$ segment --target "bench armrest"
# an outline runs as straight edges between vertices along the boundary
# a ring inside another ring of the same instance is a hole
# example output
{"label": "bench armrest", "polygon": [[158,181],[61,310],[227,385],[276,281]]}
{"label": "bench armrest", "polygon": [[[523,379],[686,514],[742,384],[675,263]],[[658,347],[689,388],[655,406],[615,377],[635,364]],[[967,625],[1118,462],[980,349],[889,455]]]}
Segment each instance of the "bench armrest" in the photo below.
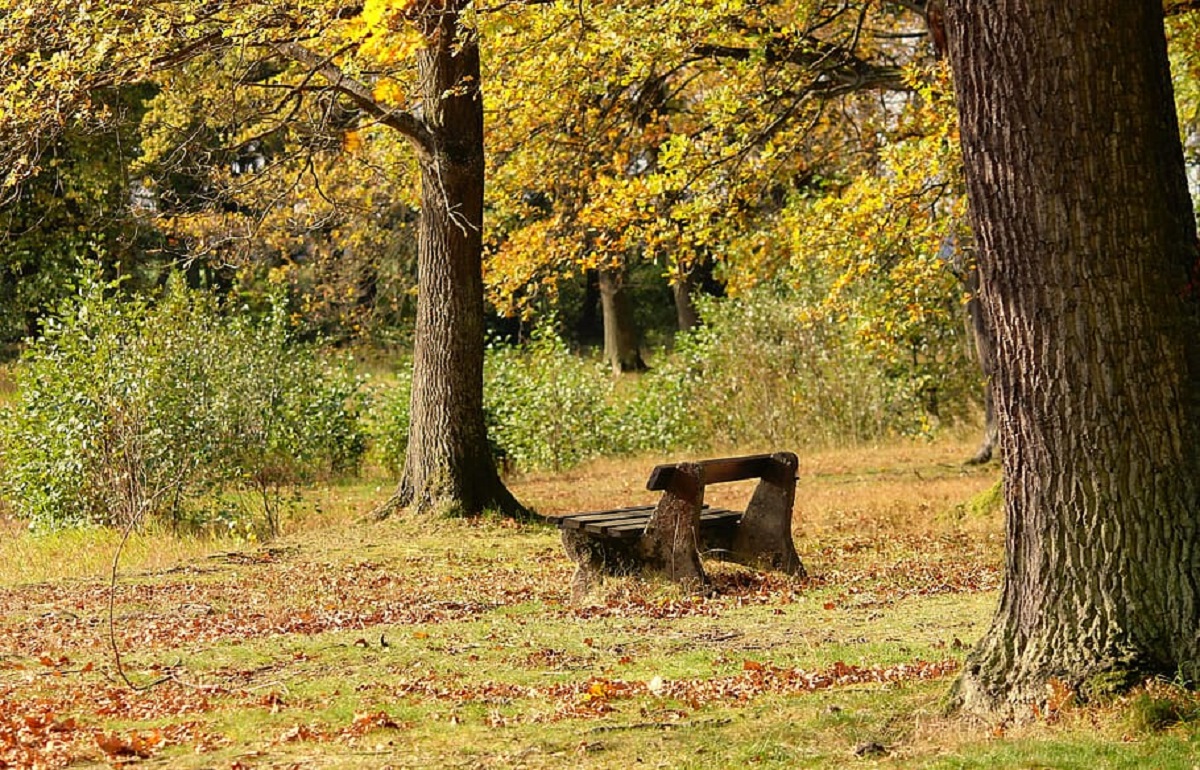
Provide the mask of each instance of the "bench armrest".
{"label": "bench armrest", "polygon": [[[695,463],[703,468],[704,483],[709,484],[768,477],[778,472],[782,463],[779,455],[761,454],[732,458],[723,458],[700,461]],[[669,487],[677,470],[677,464],[666,464],[654,467],[647,484],[647,489],[653,491],[663,491]]]}

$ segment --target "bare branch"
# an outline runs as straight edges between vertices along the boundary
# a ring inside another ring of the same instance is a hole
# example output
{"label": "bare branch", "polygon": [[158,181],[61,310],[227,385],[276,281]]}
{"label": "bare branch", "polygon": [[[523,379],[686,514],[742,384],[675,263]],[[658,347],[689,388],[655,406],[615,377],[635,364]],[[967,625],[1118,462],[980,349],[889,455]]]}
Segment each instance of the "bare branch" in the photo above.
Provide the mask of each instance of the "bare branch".
{"label": "bare branch", "polygon": [[1200,0],[1167,0],[1164,3],[1164,14],[1167,16],[1173,16],[1191,12],[1200,11]]}
{"label": "bare branch", "polygon": [[332,89],[347,96],[361,109],[385,125],[399,132],[412,143],[419,154],[430,155],[434,148],[433,134],[426,124],[412,112],[391,109],[379,103],[367,85],[347,75],[332,61],[333,57],[322,56],[297,43],[277,43],[273,47],[281,55],[310,69],[312,74],[320,75]]}

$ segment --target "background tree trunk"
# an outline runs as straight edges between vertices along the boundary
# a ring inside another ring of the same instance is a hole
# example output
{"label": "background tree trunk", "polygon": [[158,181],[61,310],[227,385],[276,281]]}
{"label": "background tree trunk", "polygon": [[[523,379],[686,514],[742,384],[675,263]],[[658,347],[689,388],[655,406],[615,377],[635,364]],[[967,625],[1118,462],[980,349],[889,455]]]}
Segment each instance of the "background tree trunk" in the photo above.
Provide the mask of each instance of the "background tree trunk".
{"label": "background tree trunk", "polygon": [[580,316],[575,325],[575,329],[578,340],[585,345],[595,344],[603,341],[603,321],[602,312],[599,307],[600,303],[599,272],[594,269],[589,269],[584,272],[584,295],[582,300]]}
{"label": "background tree trunk", "polygon": [[487,440],[483,407],[484,301],[481,264],[484,179],[483,111],[480,89],[480,58],[475,33],[459,30],[456,6],[452,10],[432,9],[416,22],[430,45],[418,54],[418,71],[423,102],[423,119],[432,136],[432,149],[420,159],[421,209],[418,233],[418,292],[410,431],[401,483],[388,508],[407,506],[422,512],[470,516],[489,509],[516,516],[526,513],[501,481]]}
{"label": "background tree trunk", "polygon": [[968,329],[984,380],[984,402],[985,416],[984,435],[974,456],[968,460],[966,464],[975,465],[986,464],[992,460],[997,448],[999,438],[995,407],[993,384],[995,345],[992,334],[988,327],[985,313],[979,294],[979,276],[977,266],[972,265],[967,276],[966,287],[969,297],[966,307],[968,318]]}
{"label": "background tree trunk", "polygon": [[1195,222],[1187,190],[1167,63],[1161,5],[1158,1],[1065,3],[1058,0],[948,0],[947,27],[979,257],[982,299],[996,343],[994,383],[1006,493],[1006,581],[992,627],[970,656],[956,688],[955,703],[971,711],[1027,717],[1055,682],[1084,691],[1124,687],[1149,673],[1197,679],[1200,665],[1200,305],[1186,290],[1189,269],[1196,259]]}
{"label": "background tree trunk", "polygon": [[615,374],[632,371],[641,371],[647,368],[640,354],[640,343],[634,318],[632,303],[624,286],[624,275],[618,270],[609,268],[600,270],[599,281],[604,331],[604,356]]}
{"label": "background tree trunk", "polygon": [[693,293],[697,287],[697,282],[695,277],[696,269],[691,269],[682,274],[671,286],[676,311],[677,323],[677,331],[687,332],[699,325],[699,317],[693,297]]}

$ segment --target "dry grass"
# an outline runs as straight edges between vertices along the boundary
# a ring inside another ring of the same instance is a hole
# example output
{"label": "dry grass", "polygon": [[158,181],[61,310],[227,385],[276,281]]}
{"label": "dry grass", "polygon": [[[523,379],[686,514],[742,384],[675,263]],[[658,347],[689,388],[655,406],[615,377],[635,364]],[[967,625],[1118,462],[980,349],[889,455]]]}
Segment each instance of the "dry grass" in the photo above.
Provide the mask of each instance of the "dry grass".
{"label": "dry grass", "polygon": [[[122,533],[109,529],[68,530],[42,535],[31,534],[23,525],[9,518],[0,518],[0,586],[11,586],[61,580],[94,579],[109,573],[114,555],[122,537]],[[149,531],[132,534],[122,553],[122,569],[126,571],[153,571],[167,569],[220,550],[245,547],[245,540],[232,537],[194,536],[178,536],[166,531]]]}
{"label": "dry grass", "polygon": [[0,404],[10,402],[15,396],[16,390],[16,386],[12,379],[12,372],[10,366],[0,364]]}
{"label": "dry grass", "polygon": [[[47,766],[115,761],[103,747],[144,747],[157,764],[174,767],[383,767],[555,768],[898,767],[1161,767],[1192,770],[1196,728],[1162,718],[1191,712],[1157,691],[1144,707],[1146,729],[1130,730],[1119,705],[1060,714],[1055,722],[1006,733],[938,715],[950,677],[993,612],[1001,552],[999,515],[963,516],[962,505],[994,484],[999,470],[961,467],[973,446],[970,437],[956,443],[915,443],[806,453],[801,459],[798,548],[812,576],[804,580],[713,564],[715,596],[687,596],[674,587],[631,579],[609,581],[583,605],[571,604],[567,588],[571,569],[552,529],[502,522],[421,521],[400,517],[381,524],[363,523],[360,515],[392,491],[383,480],[313,491],[281,540],[264,546],[226,541],[176,540],[161,532],[136,539],[117,596],[116,637],[134,681],[170,680],[139,693],[118,685],[106,634],[106,564],[115,536],[92,532],[38,540],[9,528],[0,559],[47,562],[36,568],[5,566],[8,587],[0,587],[0,763],[10,727]],[[641,487],[658,457],[596,463],[562,475],[531,475],[511,482],[517,495],[547,514],[653,500]],[[712,490],[712,502],[740,504],[748,489],[729,484]]]}
{"label": "dry grass", "polygon": [[[862,533],[925,533],[966,528],[994,529],[995,520],[959,520],[954,517],[956,507],[988,488],[996,480],[996,468],[966,468],[961,462],[973,449],[970,439],[940,442],[916,441],[853,449],[827,450],[802,456],[797,493],[797,537],[812,540],[851,530]],[[601,460],[558,474],[530,474],[509,481],[516,496],[544,515],[652,503],[658,496],[644,488],[652,466],[681,457],[644,457]],[[64,531],[41,536],[29,533],[19,521],[0,515],[0,586],[64,579],[96,578],[107,575],[120,534],[106,530]],[[310,490],[301,506],[284,522],[287,533],[322,532],[348,525],[391,494],[393,483],[379,476],[358,482]],[[215,534],[180,536],[167,530],[152,530],[134,534],[122,554],[122,570],[132,572],[163,570],[211,553],[255,545],[244,537]],[[708,502],[729,507],[743,507],[755,484],[751,481],[710,487]]]}
{"label": "dry grass", "polygon": [[[997,466],[969,467],[962,462],[974,452],[976,436],[936,442],[913,440],[875,446],[801,453],[796,508],[798,532],[813,534],[867,524],[911,533],[963,526],[993,527],[995,521],[946,522],[957,517],[957,507],[991,487],[997,479]],[[651,469],[657,463],[681,460],[682,456],[599,460],[559,474],[533,474],[515,479],[509,484],[518,497],[544,515],[653,503],[658,496],[644,488]],[[753,490],[753,481],[709,487],[705,499],[716,506],[742,507]]]}

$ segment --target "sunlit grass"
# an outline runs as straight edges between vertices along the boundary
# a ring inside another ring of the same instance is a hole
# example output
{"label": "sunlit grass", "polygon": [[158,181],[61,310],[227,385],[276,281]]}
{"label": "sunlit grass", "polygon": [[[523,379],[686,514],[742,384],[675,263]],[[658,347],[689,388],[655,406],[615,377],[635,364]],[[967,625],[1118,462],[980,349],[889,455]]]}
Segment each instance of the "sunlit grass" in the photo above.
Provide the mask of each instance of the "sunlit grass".
{"label": "sunlit grass", "polygon": [[[270,543],[147,532],[134,536],[125,555],[114,626],[128,675],[137,683],[175,678],[138,694],[118,688],[106,630],[107,569],[118,535],[96,530],[34,537],[10,523],[0,554],[8,621],[0,624],[0,709],[53,708],[92,731],[161,730],[172,738],[157,754],[159,764],[184,768],[258,764],[313,767],[677,768],[912,767],[1190,768],[1200,739],[1192,696],[1167,687],[1123,701],[1064,710],[1050,723],[1004,728],[943,716],[942,703],[953,674],[927,680],[911,674],[925,664],[956,666],[985,628],[995,605],[1001,555],[999,511],[968,512],[969,502],[995,485],[999,470],[961,467],[974,445],[969,435],[956,442],[914,442],[802,454],[796,544],[813,577],[803,580],[711,563],[716,597],[692,597],[673,585],[629,579],[608,580],[579,605],[570,600],[568,563],[554,529],[489,519],[474,523],[397,517],[376,524],[363,515],[393,490],[384,476],[310,491],[284,521],[284,536]],[[532,475],[510,480],[517,496],[546,513],[617,506],[643,499],[646,474],[661,457],[595,463],[560,475]],[[848,666],[881,673],[880,678],[789,692],[777,686],[791,672],[837,672]],[[80,757],[103,761],[88,732],[75,732]],[[710,490],[737,506],[750,493],[744,484]]]}
{"label": "sunlit grass", "polygon": [[[0,519],[0,587],[58,580],[98,578],[109,574],[115,554],[123,536],[122,532],[104,528],[62,530],[43,534],[30,532],[18,522]],[[121,554],[120,571],[153,571],[166,569],[204,556],[215,551],[244,547],[246,540],[230,536],[200,535],[179,535],[168,531],[152,530],[132,533]]]}
{"label": "sunlit grass", "polygon": [[[64,579],[103,578],[110,574],[113,560],[124,536],[122,531],[101,527],[35,532],[12,516],[0,513],[0,587]],[[119,570],[124,573],[161,571],[217,552],[258,548],[268,543],[265,534],[255,526],[257,499],[248,492],[240,502],[231,495],[227,502],[242,504],[246,512],[245,523],[239,527],[174,528],[152,522],[132,532],[120,553]],[[350,524],[367,513],[390,493],[393,483],[373,473],[370,477],[303,490],[300,498],[284,506],[283,534],[293,536],[306,532],[326,532]]]}

